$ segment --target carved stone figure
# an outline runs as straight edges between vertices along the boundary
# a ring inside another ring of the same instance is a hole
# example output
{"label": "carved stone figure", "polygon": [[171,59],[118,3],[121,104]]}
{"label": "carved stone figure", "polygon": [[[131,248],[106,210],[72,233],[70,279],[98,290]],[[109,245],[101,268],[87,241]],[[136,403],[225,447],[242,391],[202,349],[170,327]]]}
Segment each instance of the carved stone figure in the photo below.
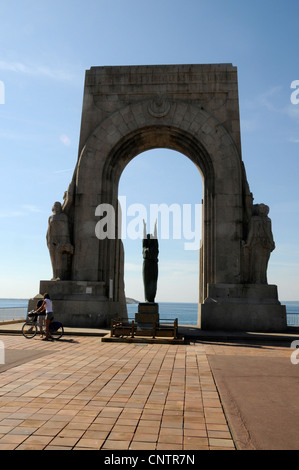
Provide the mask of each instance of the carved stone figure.
{"label": "carved stone figure", "polygon": [[73,247],[70,242],[68,218],[66,214],[62,210],[61,202],[55,202],[52,209],[53,215],[49,217],[47,236],[47,245],[49,249],[53,272],[53,279],[68,280],[70,275],[70,267],[71,257],[73,253]]}
{"label": "carved stone figure", "polygon": [[62,211],[66,214],[68,215],[74,203],[75,191],[75,183],[74,178],[69,185],[68,189],[65,192],[63,197],[64,201],[62,205]]}
{"label": "carved stone figure", "polygon": [[158,257],[159,249],[158,251],[157,229],[155,223],[154,235],[146,234],[146,226],[145,221],[143,221],[144,225],[143,246],[143,279],[144,285],[145,301],[153,303],[155,299],[157,289],[158,269]]}
{"label": "carved stone figure", "polygon": [[249,225],[249,230],[247,240],[243,247],[245,252],[244,254],[245,262],[247,265],[247,282],[254,284],[267,284],[267,268],[271,252],[275,249],[275,244],[273,238],[270,218],[268,217],[269,207],[263,204],[257,204],[253,206],[253,213]]}

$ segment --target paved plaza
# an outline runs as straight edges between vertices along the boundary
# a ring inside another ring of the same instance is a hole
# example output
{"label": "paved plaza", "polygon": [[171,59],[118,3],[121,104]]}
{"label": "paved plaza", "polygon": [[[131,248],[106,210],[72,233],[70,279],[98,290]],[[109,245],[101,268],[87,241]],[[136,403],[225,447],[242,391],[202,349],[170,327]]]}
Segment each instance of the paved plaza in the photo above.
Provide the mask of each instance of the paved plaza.
{"label": "paved plaza", "polygon": [[[293,392],[298,394],[299,367],[290,363],[290,345],[286,341],[282,345],[199,341],[191,340],[185,345],[133,343],[103,343],[100,337],[86,336],[66,336],[55,342],[46,342],[37,337],[29,341],[20,335],[1,334],[0,339],[5,347],[5,364],[0,365],[0,450],[59,450],[213,450],[256,449],[261,445],[278,447],[282,445],[287,446],[298,420],[299,412]],[[286,419],[295,421],[282,441],[271,423],[271,406],[277,430],[279,410],[279,394],[284,394],[289,401],[282,403],[287,414]],[[263,423],[270,431],[262,444],[258,437],[264,435]],[[276,374],[271,367],[276,364],[280,367],[280,374]],[[287,390],[290,383],[286,381],[291,379],[292,390]],[[291,441],[291,446],[296,446],[296,440]]]}

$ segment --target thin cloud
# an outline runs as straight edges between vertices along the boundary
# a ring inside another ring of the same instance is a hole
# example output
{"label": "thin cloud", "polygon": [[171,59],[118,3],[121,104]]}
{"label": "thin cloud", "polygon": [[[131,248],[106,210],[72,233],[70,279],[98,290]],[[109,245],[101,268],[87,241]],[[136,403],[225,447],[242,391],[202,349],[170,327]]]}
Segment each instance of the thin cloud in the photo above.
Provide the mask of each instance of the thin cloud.
{"label": "thin cloud", "polygon": [[[250,102],[246,101],[246,107],[249,109],[257,109],[258,106],[265,108],[272,113],[275,113],[283,117],[287,116],[290,120],[296,123],[299,123],[299,104],[292,104],[290,101],[289,104],[285,106],[279,106],[278,101],[279,97],[283,90],[281,86],[274,86],[258,96],[254,101]],[[258,121],[242,119],[241,122],[241,129],[245,131],[254,131],[257,127],[258,129],[257,122]],[[299,140],[297,137],[292,136],[287,139],[288,142],[298,144]]]}
{"label": "thin cloud", "polygon": [[20,211],[14,210],[10,210],[12,211],[0,211],[0,218],[11,218],[23,216],[25,215],[25,213]]}
{"label": "thin cloud", "polygon": [[40,65],[32,64],[29,65],[21,62],[12,62],[0,60],[0,70],[5,71],[9,71],[17,73],[20,73],[33,76],[41,77],[41,76],[61,81],[69,81],[75,78],[71,74],[62,70],[58,70],[53,68]]}
{"label": "thin cloud", "polygon": [[43,212],[35,205],[22,205],[21,207],[25,210],[32,213],[38,213]]}
{"label": "thin cloud", "polygon": [[291,104],[284,108],[284,113],[287,114],[288,117],[296,121],[297,122],[299,122],[299,105]]}
{"label": "thin cloud", "polygon": [[12,209],[4,211],[0,211],[0,219],[7,218],[23,217],[31,213],[40,213],[42,212],[37,206],[28,204],[29,205],[25,204],[26,205],[21,205],[20,209]]}
{"label": "thin cloud", "polygon": [[129,263],[125,263],[125,269],[126,271],[135,272],[140,272],[141,268],[142,270],[142,265],[140,264]]}
{"label": "thin cloud", "polygon": [[260,103],[271,111],[279,111],[273,104],[273,97],[275,97],[281,90],[281,86],[276,86],[271,88],[259,96],[258,100]]}
{"label": "thin cloud", "polygon": [[31,134],[23,132],[19,132],[11,130],[3,130],[1,131],[0,132],[0,138],[2,139],[16,141],[36,142],[40,142],[41,141],[41,137],[39,135],[35,134]]}
{"label": "thin cloud", "polygon": [[281,110],[274,106],[273,102],[276,100],[276,96],[278,96],[282,89],[282,87],[280,86],[273,86],[267,90],[257,96],[251,100],[245,99],[244,102],[244,108],[251,110],[253,110],[256,112],[259,107],[266,107],[268,110],[273,111],[281,111]]}
{"label": "thin cloud", "polygon": [[60,136],[60,140],[65,146],[69,146],[71,145],[71,141],[67,135],[63,134]]}

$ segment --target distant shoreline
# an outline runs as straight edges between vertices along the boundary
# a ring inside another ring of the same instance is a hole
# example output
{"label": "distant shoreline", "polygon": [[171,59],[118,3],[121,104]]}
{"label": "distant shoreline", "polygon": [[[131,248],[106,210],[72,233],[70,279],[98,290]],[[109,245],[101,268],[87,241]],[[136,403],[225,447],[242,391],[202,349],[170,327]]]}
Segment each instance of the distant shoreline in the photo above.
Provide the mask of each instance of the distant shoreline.
{"label": "distant shoreline", "polygon": [[[0,301],[9,301],[13,300],[22,301],[26,301],[26,302],[30,300],[30,298],[20,297],[22,298],[12,297],[0,297]],[[184,303],[197,304],[200,302],[196,301],[176,301],[178,302],[170,301],[157,301],[157,303]],[[129,304],[136,304],[140,303],[140,301],[133,298],[126,297],[126,303]],[[299,299],[297,300],[279,300],[282,305],[285,303],[299,303]]]}
{"label": "distant shoreline", "polygon": [[126,298],[126,303],[129,304],[136,304],[140,303],[140,302],[132,298]]}

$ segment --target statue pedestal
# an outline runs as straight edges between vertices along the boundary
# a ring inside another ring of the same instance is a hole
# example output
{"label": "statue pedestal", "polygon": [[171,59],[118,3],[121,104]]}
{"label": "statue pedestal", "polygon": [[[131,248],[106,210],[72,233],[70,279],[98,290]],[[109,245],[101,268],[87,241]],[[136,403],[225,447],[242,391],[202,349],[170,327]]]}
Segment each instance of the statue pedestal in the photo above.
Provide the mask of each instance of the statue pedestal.
{"label": "statue pedestal", "polygon": [[158,326],[159,322],[159,305],[156,303],[144,302],[146,303],[139,303],[138,308],[138,313],[135,314],[135,320],[141,328],[141,329],[152,328],[154,321]]}
{"label": "statue pedestal", "polygon": [[202,330],[229,330],[255,332],[281,332],[286,331],[287,327],[286,314],[286,307],[280,304],[278,300],[277,288],[275,285],[259,284],[208,284],[208,295],[203,304],[199,304],[198,319],[198,323]]}
{"label": "statue pedestal", "polygon": [[40,294],[29,301],[28,311],[36,308],[37,301],[41,298],[41,294],[48,293],[53,303],[53,308],[55,319],[62,322],[66,326],[72,327],[95,328],[106,327],[110,325],[111,320],[120,317],[127,318],[127,310],[125,297],[115,301],[108,298],[108,288],[104,282],[79,281],[64,281],[57,280],[53,281],[40,281]]}

